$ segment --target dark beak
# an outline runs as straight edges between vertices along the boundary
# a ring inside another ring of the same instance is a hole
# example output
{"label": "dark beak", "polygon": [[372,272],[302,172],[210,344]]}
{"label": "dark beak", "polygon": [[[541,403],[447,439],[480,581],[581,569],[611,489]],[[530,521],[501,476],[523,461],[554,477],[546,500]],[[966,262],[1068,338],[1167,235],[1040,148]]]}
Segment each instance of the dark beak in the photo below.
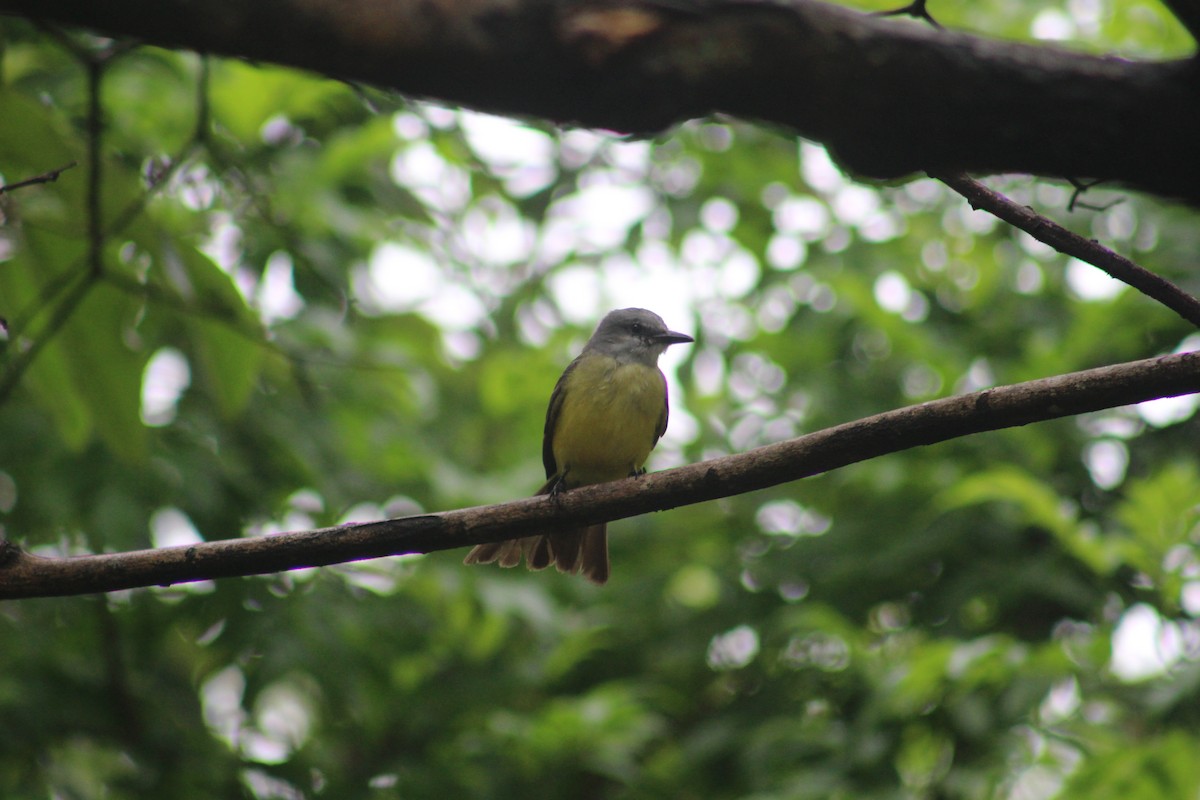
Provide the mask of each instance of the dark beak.
{"label": "dark beak", "polygon": [[668,345],[680,343],[689,343],[695,341],[692,337],[686,334],[672,331],[666,331],[661,333],[655,334],[654,341],[659,344]]}

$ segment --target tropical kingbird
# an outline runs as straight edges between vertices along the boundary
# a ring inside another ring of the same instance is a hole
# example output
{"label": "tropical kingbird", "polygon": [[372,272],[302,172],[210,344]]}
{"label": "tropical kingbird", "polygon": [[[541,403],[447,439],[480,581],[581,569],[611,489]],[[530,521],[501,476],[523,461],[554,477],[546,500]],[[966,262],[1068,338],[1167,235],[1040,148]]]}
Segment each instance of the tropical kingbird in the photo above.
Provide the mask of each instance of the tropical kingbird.
{"label": "tropical kingbird", "polygon": [[[660,316],[642,308],[614,310],[604,317],[578,357],[566,369],[555,386],[547,410],[543,442],[543,460],[548,480],[536,494],[543,495],[642,474],[648,455],[667,428],[668,406],[666,379],[656,362],[670,344],[693,342],[692,336],[669,330]],[[581,573],[596,584],[604,584],[610,575],[605,522],[589,526],[536,534],[513,540],[478,545],[464,558],[466,564],[499,562],[502,567],[517,566],[523,552],[529,567],[538,571],[553,563],[561,573]]]}

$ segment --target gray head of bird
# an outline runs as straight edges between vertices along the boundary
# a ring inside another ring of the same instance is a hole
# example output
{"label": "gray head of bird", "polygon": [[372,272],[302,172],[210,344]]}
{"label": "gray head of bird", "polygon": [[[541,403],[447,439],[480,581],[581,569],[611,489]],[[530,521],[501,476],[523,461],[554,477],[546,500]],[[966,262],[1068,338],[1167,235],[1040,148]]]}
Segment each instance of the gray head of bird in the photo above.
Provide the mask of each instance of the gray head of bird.
{"label": "gray head of bird", "polygon": [[638,308],[626,308],[609,312],[601,321],[585,348],[602,352],[623,361],[639,361],[652,365],[656,364],[659,356],[672,344],[692,342],[693,338],[689,335],[668,329],[662,318],[649,310]]}

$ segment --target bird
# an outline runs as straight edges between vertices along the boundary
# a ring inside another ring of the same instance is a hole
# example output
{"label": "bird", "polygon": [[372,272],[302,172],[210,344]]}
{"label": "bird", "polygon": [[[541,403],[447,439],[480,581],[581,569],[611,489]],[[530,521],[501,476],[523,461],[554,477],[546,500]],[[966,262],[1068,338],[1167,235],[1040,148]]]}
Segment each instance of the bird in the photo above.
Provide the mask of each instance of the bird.
{"label": "bird", "polygon": [[[578,356],[568,365],[553,389],[546,414],[542,454],[547,479],[536,495],[555,495],[566,490],[643,474],[645,461],[667,428],[669,409],[666,379],[658,366],[658,359],[670,345],[694,342],[690,335],[670,330],[660,316],[643,308],[624,308],[606,314]],[[541,570],[553,563],[560,572],[581,575],[597,584],[604,584],[610,576],[606,522],[573,528],[534,533],[517,539],[477,545],[466,556],[464,564],[498,563],[503,567],[517,567],[523,554],[530,569]]]}

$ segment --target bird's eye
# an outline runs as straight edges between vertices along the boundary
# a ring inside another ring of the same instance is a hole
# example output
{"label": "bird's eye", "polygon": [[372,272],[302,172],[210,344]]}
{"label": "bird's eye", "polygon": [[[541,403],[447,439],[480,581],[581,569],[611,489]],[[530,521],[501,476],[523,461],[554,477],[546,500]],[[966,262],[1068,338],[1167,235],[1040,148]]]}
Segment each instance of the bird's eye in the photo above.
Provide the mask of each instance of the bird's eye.
{"label": "bird's eye", "polygon": [[640,335],[642,333],[643,327],[640,322],[633,322],[631,326],[631,332],[636,335]]}

